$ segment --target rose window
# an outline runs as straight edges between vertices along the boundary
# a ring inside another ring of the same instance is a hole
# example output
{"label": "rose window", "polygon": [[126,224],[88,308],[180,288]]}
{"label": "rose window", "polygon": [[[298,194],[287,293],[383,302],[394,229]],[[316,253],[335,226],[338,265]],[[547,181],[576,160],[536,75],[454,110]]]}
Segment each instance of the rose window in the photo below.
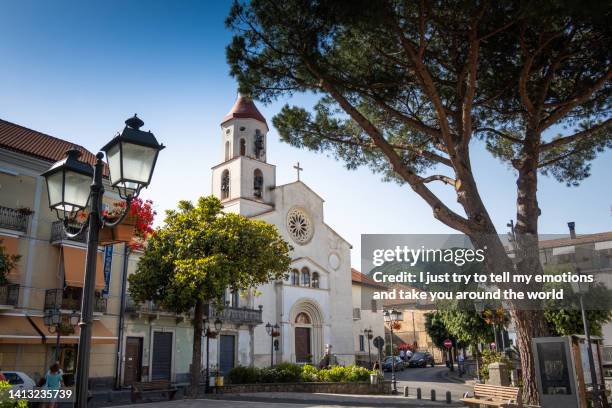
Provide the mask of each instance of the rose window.
{"label": "rose window", "polygon": [[295,208],[289,211],[287,218],[287,225],[289,233],[294,241],[299,244],[306,244],[312,238],[313,232],[313,227],[309,216],[302,210]]}

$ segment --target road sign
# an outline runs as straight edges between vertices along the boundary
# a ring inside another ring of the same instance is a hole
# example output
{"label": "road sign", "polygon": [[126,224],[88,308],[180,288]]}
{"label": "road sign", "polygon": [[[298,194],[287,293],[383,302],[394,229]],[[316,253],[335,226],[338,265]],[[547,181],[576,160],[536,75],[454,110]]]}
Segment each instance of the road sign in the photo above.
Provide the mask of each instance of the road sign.
{"label": "road sign", "polygon": [[450,349],[452,346],[452,341],[450,339],[446,339],[443,344],[445,348]]}
{"label": "road sign", "polygon": [[379,336],[378,336],[373,340],[373,344],[376,348],[381,349],[384,347],[385,342],[383,338]]}

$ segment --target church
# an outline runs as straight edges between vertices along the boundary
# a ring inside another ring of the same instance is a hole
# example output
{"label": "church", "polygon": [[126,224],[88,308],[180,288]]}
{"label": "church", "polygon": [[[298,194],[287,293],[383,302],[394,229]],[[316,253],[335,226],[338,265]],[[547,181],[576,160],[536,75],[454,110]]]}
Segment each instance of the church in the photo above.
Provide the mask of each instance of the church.
{"label": "church", "polygon": [[247,217],[264,221],[276,226],[283,238],[293,246],[291,267],[287,279],[268,283],[245,294],[227,293],[227,302],[230,307],[261,310],[261,323],[248,325],[230,321],[224,324],[217,341],[211,341],[211,361],[218,362],[221,373],[236,365],[262,367],[284,362],[317,364],[328,350],[335,355],[340,364],[354,364],[353,316],[351,286],[350,244],[324,222],[324,199],[299,179],[299,164],[297,164],[298,181],[282,185],[276,185],[276,166],[267,160],[267,137],[269,130],[266,120],[251,100],[239,95],[234,105],[221,122],[221,140],[222,162],[212,168],[212,193],[221,200],[225,211],[238,213]]}

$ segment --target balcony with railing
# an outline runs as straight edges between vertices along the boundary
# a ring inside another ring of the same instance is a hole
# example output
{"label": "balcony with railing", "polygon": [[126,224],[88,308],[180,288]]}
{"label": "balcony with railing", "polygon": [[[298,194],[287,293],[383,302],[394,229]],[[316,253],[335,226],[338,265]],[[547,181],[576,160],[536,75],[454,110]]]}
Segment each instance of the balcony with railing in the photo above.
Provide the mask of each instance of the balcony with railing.
{"label": "balcony with railing", "polygon": [[[52,223],[51,234],[51,243],[61,243],[62,241],[69,240],[76,242],[85,243],[87,242],[87,228],[84,228],[82,232],[77,235],[77,236],[72,238],[68,237],[64,229],[62,221],[57,221]],[[67,229],[69,233],[73,234],[78,232],[80,228],[80,225],[69,225]]]}
{"label": "balcony with railing", "polygon": [[[65,289],[50,289],[46,290],[44,308],[45,310],[52,309],[56,309],[72,311],[81,311],[81,288],[69,287]],[[107,299],[103,298],[97,291],[94,301],[93,309],[94,313],[106,313],[107,307]]]}
{"label": "balcony with railing", "polygon": [[28,222],[32,211],[27,209],[17,209],[1,206],[0,207],[0,228],[13,230],[23,232],[27,232]]}
{"label": "balcony with railing", "polygon": [[263,323],[262,316],[262,308],[256,309],[250,309],[246,307],[234,307],[228,306],[221,308],[219,308],[213,305],[204,305],[204,315],[212,319],[219,319],[225,322],[237,324],[256,325]]}
{"label": "balcony with railing", "polygon": [[0,285],[0,309],[5,308],[12,308],[17,306],[18,304],[20,286],[17,284],[7,284],[5,285]]}

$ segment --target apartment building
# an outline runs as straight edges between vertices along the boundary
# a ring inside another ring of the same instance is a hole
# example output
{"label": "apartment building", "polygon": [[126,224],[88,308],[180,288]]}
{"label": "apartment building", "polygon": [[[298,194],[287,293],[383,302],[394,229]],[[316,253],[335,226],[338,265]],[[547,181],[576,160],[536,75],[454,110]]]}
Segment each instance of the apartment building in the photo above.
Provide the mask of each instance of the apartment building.
{"label": "apartment building", "polygon": [[[81,305],[81,296],[84,279],[86,249],[84,233],[72,239],[67,237],[55,214],[49,210],[45,180],[40,175],[53,163],[65,157],[65,151],[76,147],[82,154],[81,159],[93,164],[95,159],[94,154],[73,143],[2,120],[0,122],[0,243],[7,253],[21,256],[16,266],[6,277],[6,282],[0,288],[0,368],[24,371],[35,379],[43,374],[53,361],[58,360],[66,374],[74,373],[79,333],[79,328],[71,325],[71,316],[78,316]],[[124,261],[124,244],[100,248],[98,252],[91,363],[90,373],[97,383],[112,384],[116,366],[116,353],[121,277]],[[45,325],[44,314],[50,310],[59,311],[61,318],[60,328]],[[105,178],[108,191],[104,201],[110,203],[114,197]]]}

